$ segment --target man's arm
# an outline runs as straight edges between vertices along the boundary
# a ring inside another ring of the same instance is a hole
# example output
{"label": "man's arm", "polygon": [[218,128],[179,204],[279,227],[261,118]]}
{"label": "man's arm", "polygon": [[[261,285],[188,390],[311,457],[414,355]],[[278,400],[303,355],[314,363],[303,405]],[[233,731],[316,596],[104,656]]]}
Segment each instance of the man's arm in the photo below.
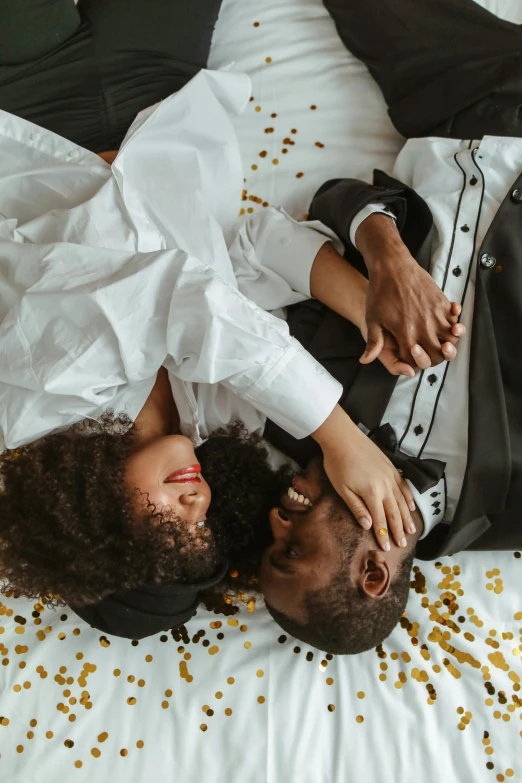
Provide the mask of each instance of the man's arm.
{"label": "man's arm", "polygon": [[366,306],[367,348],[362,358],[363,363],[369,363],[378,357],[385,344],[386,333],[391,333],[397,341],[401,359],[424,369],[445,360],[450,361],[457,355],[455,346],[467,329],[457,321],[462,310],[459,304],[450,302],[428,273],[417,263],[402,240],[394,221],[381,214],[373,214],[361,223],[355,235],[355,242],[363,257],[369,276]]}

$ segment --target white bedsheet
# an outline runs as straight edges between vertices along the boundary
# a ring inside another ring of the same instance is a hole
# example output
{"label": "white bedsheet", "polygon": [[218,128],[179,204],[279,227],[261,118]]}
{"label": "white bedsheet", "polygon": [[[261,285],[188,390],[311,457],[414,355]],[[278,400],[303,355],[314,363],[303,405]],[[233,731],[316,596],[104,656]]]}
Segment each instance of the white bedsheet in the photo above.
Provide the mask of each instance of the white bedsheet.
{"label": "white bedsheet", "polygon": [[[66,610],[51,611],[23,600],[5,599],[0,611],[0,759],[1,783],[109,782],[114,783],[246,783],[399,783],[449,783],[519,779],[522,775],[522,665],[522,559],[510,553],[456,555],[438,563],[419,563],[405,620],[380,650],[352,659],[327,657],[282,636],[263,608],[246,603],[232,620],[201,611],[188,625],[188,639],[179,641],[166,634],[138,643],[102,637]],[[212,68],[231,62],[253,75],[254,100],[236,126],[244,154],[246,199],[237,209],[262,209],[262,201],[284,205],[295,217],[305,214],[314,191],[328,177],[348,175],[369,178],[374,166],[389,169],[401,142],[388,120],[380,94],[361,64],[347,54],[337,38],[334,26],[318,0],[225,0],[213,47]],[[521,0],[488,1],[488,9],[522,23]]]}

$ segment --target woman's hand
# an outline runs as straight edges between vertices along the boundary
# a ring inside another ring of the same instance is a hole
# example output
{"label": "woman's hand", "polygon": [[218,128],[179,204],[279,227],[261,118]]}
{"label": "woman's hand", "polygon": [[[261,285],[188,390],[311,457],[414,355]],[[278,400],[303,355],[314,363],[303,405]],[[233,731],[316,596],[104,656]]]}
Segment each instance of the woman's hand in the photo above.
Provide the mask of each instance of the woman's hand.
{"label": "woman's hand", "polygon": [[325,470],[334,488],[347,505],[361,526],[367,530],[373,527],[378,542],[385,551],[390,549],[388,528],[398,546],[406,546],[405,531],[412,534],[416,529],[409,511],[415,509],[412,493],[407,483],[380,449],[360,430],[340,407],[336,407],[324,423],[312,436],[322,448]]}
{"label": "woman's hand", "polygon": [[361,363],[369,363],[379,357],[385,345],[386,332],[395,339],[398,346],[398,357],[404,363],[424,369],[455,357],[457,352],[455,346],[467,330],[458,321],[462,309],[459,304],[450,302],[428,273],[417,264],[402,241],[393,221],[388,217],[376,213],[365,220],[358,229],[356,236],[357,245],[364,258],[369,274],[369,283],[366,302],[367,348],[361,359]]}

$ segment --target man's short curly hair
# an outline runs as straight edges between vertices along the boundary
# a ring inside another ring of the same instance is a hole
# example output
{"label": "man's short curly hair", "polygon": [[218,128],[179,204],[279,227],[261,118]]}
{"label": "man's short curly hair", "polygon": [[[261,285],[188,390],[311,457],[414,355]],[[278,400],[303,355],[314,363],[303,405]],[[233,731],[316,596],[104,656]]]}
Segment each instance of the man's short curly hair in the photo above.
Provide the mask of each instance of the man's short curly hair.
{"label": "man's short curly hair", "polygon": [[387,638],[400,621],[406,607],[409,593],[411,569],[414,555],[414,549],[405,555],[386,595],[379,600],[368,598],[358,586],[353,584],[349,578],[347,565],[351,557],[343,558],[342,566],[338,569],[327,587],[307,594],[304,606],[307,618],[307,623],[301,623],[267,604],[268,610],[278,625],[290,635],[320,650],[337,655],[358,654],[375,648]]}

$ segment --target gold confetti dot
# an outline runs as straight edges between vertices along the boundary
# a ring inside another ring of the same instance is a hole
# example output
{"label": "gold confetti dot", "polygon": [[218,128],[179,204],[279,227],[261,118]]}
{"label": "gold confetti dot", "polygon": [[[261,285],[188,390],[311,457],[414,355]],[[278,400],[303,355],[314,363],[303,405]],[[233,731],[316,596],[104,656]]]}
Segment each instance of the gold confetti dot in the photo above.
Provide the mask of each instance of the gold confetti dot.
{"label": "gold confetti dot", "polygon": [[13,687],[13,691],[16,692],[20,692],[21,690],[21,686],[17,684],[16,683]]}
{"label": "gold confetti dot", "polygon": [[358,715],[356,718],[356,721],[359,723],[363,723],[364,721],[364,717],[362,715]]}
{"label": "gold confetti dot", "polygon": [[273,127],[268,127],[270,128],[265,128],[264,132],[268,134],[275,132]]}
{"label": "gold confetti dot", "polygon": [[357,697],[360,699],[364,699],[365,697],[365,693],[363,691],[359,691],[357,694]]}
{"label": "gold confetti dot", "polygon": [[121,674],[121,670],[119,669],[114,669],[113,674],[115,677],[119,677]]}
{"label": "gold confetti dot", "polygon": [[302,172],[300,172],[296,174],[296,178],[302,178],[304,175],[304,173]]}
{"label": "gold confetti dot", "polygon": [[77,768],[81,768],[82,766],[82,762],[81,760],[77,760],[76,762],[75,760],[74,766]]}
{"label": "gold confetti dot", "polygon": [[28,731],[26,736],[27,736],[28,739],[33,739],[34,737],[34,732],[30,731]]}
{"label": "gold confetti dot", "polygon": [[329,704],[327,709],[328,709],[329,712],[334,712],[335,710],[335,705],[331,704]]}
{"label": "gold confetti dot", "polygon": [[45,735],[47,739],[52,739],[54,735],[52,731],[47,731]]}
{"label": "gold confetti dot", "polygon": [[201,731],[206,732],[207,730],[207,725],[205,724],[201,724],[200,727]]}
{"label": "gold confetti dot", "polygon": [[131,705],[132,706],[136,704],[136,698],[134,697],[129,697],[127,700],[127,704]]}
{"label": "gold confetti dot", "polygon": [[254,171],[258,169],[258,168],[257,164],[253,164],[251,167],[252,171],[253,169]]}
{"label": "gold confetti dot", "polygon": [[232,709],[230,708],[225,708],[224,713],[228,716],[232,715]]}
{"label": "gold confetti dot", "polygon": [[126,749],[122,749],[120,750],[120,754],[122,757],[126,757],[128,754],[128,750]]}
{"label": "gold confetti dot", "polygon": [[239,625],[239,621],[237,619],[233,618],[228,618],[227,621],[227,623],[229,626],[236,627]]}
{"label": "gold confetti dot", "polygon": [[240,632],[246,632],[248,630],[248,626],[246,625],[241,625],[240,628]]}
{"label": "gold confetti dot", "polygon": [[163,709],[168,709],[169,707],[169,702],[167,701],[163,701],[161,705]]}
{"label": "gold confetti dot", "polygon": [[259,27],[260,25],[260,23],[258,22],[254,22],[253,25],[255,27]]}
{"label": "gold confetti dot", "polygon": [[253,646],[252,645],[250,641],[246,641],[244,644],[245,649],[249,649]]}
{"label": "gold confetti dot", "polygon": [[510,768],[509,768],[507,769],[506,770],[506,776],[511,777],[514,775],[514,771]]}
{"label": "gold confetti dot", "polygon": [[231,685],[235,683],[235,681],[234,677],[228,677],[227,679],[227,683]]}
{"label": "gold confetti dot", "polygon": [[272,62],[272,58],[270,57],[266,57],[265,60],[266,63],[270,63]]}
{"label": "gold confetti dot", "polygon": [[138,740],[136,743],[136,747],[139,749],[143,748],[144,746],[144,741],[142,740]]}
{"label": "gold confetti dot", "polygon": [[145,661],[148,663],[152,662],[153,658],[153,656],[149,654],[145,656]]}
{"label": "gold confetti dot", "polygon": [[101,751],[97,748],[95,747],[91,749],[91,754],[94,756],[92,757],[99,758],[101,755]]}
{"label": "gold confetti dot", "polygon": [[258,678],[262,678],[264,675],[264,671],[259,669],[258,671],[257,669],[256,675]]}
{"label": "gold confetti dot", "polygon": [[329,677],[327,678],[326,679],[326,684],[329,686],[333,685],[334,681],[333,678]]}
{"label": "gold confetti dot", "polygon": [[132,683],[136,680],[135,679],[134,675],[130,675],[127,677],[127,681],[130,683]]}
{"label": "gold confetti dot", "polygon": [[279,161],[277,158],[274,158],[272,161],[272,162],[274,165],[278,165]]}
{"label": "gold confetti dot", "polygon": [[388,532],[387,528],[381,528],[379,531],[379,535],[382,536],[386,536]]}

